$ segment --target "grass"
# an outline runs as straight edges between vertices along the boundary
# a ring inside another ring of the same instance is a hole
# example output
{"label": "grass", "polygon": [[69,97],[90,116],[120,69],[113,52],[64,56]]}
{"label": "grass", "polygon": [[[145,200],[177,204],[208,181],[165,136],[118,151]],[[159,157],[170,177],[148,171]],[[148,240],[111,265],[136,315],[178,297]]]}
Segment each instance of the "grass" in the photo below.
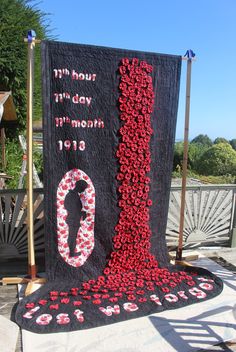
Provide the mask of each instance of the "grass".
{"label": "grass", "polygon": [[[210,175],[206,176],[204,175],[200,175],[195,172],[191,170],[188,170],[187,173],[187,177],[196,179],[203,183],[210,184],[235,184],[236,182],[236,176],[232,175],[214,176]],[[174,171],[172,174],[172,178],[182,178],[182,172],[180,171]]]}

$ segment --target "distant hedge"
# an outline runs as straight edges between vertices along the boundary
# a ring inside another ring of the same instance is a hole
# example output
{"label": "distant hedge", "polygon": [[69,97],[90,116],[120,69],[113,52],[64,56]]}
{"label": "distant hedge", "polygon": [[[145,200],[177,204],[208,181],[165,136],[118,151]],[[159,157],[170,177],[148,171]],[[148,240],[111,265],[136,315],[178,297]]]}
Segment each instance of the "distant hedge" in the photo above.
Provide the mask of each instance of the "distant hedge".
{"label": "distant hedge", "polygon": [[[207,135],[200,135],[195,138],[189,143],[188,158],[188,169],[196,173],[203,175],[221,176],[226,175],[231,175],[236,178],[236,138],[229,141],[223,137],[219,137],[215,139],[214,144],[211,140]],[[181,170],[182,166],[184,142],[176,142],[175,145],[173,171]]]}

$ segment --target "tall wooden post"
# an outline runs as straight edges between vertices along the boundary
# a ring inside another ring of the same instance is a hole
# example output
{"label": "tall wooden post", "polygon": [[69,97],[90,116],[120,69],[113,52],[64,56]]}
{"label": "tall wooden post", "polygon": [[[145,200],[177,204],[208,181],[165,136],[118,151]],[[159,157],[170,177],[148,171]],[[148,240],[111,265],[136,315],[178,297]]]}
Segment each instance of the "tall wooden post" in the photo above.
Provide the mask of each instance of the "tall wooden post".
{"label": "tall wooden post", "polygon": [[33,117],[33,93],[34,71],[34,58],[35,40],[35,36],[33,31],[29,31],[27,40],[28,46],[28,56],[27,79],[27,222],[28,244],[28,266],[29,274],[33,281],[36,277],[35,253],[34,244],[34,227],[33,212],[34,214],[33,205],[33,137],[32,139],[33,133],[32,123]]}
{"label": "tall wooden post", "polygon": [[36,36],[34,31],[30,30],[28,33],[28,37],[23,40],[28,44],[28,55],[27,78],[27,147],[27,216],[27,223],[28,245],[28,270],[29,278],[12,277],[8,278],[8,277],[2,279],[1,282],[4,284],[21,284],[26,283],[28,284],[25,293],[27,295],[33,292],[38,286],[34,284],[42,284],[46,282],[46,278],[37,278],[36,275],[35,253],[34,240],[34,212],[33,189],[33,129],[32,125],[33,115],[33,93],[34,71],[34,54],[35,44],[41,43],[41,41],[35,39]]}
{"label": "tall wooden post", "polygon": [[185,203],[186,187],[187,173],[188,151],[189,126],[190,106],[190,100],[191,80],[191,76],[192,60],[195,55],[192,50],[188,50],[185,55],[187,58],[187,69],[186,88],[186,92],[185,115],[185,120],[184,143],[183,163],[182,168],[182,179],[181,202],[180,216],[179,235],[179,241],[177,250],[176,255],[176,260],[182,261],[183,239],[183,233],[185,216]]}

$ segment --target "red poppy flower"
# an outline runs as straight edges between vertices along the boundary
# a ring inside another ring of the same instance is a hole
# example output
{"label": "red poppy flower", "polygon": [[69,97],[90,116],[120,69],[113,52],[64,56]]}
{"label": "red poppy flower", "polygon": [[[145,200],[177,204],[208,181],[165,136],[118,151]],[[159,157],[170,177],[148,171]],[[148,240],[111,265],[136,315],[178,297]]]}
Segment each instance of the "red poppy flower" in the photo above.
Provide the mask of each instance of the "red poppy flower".
{"label": "red poppy flower", "polygon": [[124,174],[122,173],[118,173],[117,178],[117,180],[122,180],[124,178]]}
{"label": "red poppy flower", "polygon": [[122,90],[126,90],[127,89],[127,85],[123,82],[121,82],[119,86],[120,89]]}
{"label": "red poppy flower", "polygon": [[91,298],[91,296],[89,295],[82,297],[86,300],[90,300]]}
{"label": "red poppy flower", "polygon": [[54,301],[58,299],[58,296],[51,296],[50,299],[52,301]]}
{"label": "red poppy flower", "polygon": [[50,305],[49,308],[51,310],[55,309],[56,310],[60,309],[59,308],[59,305],[57,304],[53,305]]}
{"label": "red poppy flower", "polygon": [[73,304],[74,306],[78,306],[82,305],[82,302],[78,300],[79,301],[74,301]]}
{"label": "red poppy flower", "polygon": [[86,295],[87,293],[87,291],[80,291],[80,293],[79,291],[80,295]]}
{"label": "red poppy flower", "polygon": [[112,302],[117,302],[118,300],[118,298],[116,297],[113,297],[109,298],[109,301]]}
{"label": "red poppy flower", "polygon": [[139,62],[139,59],[135,58],[134,57],[131,61],[133,66],[137,66]]}
{"label": "red poppy flower", "polygon": [[158,281],[156,281],[155,284],[157,286],[162,286],[164,284],[162,282]]}
{"label": "red poppy flower", "polygon": [[71,288],[71,294],[73,295],[77,295],[78,294],[78,290],[80,289],[76,288]]}
{"label": "red poppy flower", "polygon": [[143,303],[147,301],[147,298],[143,297],[140,297],[138,300],[138,302]]}
{"label": "red poppy flower", "polygon": [[124,58],[122,59],[122,63],[124,66],[128,66],[129,64],[129,59],[128,58]]}
{"label": "red poppy flower", "polygon": [[103,294],[102,297],[103,299],[107,299],[111,296],[108,294]]}
{"label": "red poppy flower", "polygon": [[70,300],[69,298],[63,298],[63,300],[62,298],[60,302],[63,304],[67,304],[71,301]]}
{"label": "red poppy flower", "polygon": [[[128,166],[129,163],[127,159],[128,158],[126,158],[122,156],[121,158],[120,156],[120,161],[119,159],[120,164],[127,164]],[[124,174],[124,176],[125,176],[125,175]]]}
{"label": "red poppy flower", "polygon": [[129,83],[130,82],[130,78],[127,74],[123,74],[125,75],[122,75],[121,80],[122,82]]}
{"label": "red poppy flower", "polygon": [[99,299],[94,300],[91,302],[94,304],[98,304],[96,305],[101,304],[102,301]]}
{"label": "red poppy flower", "polygon": [[170,281],[169,286],[172,288],[176,287],[176,283],[172,282],[171,283]]}
{"label": "red poppy flower", "polygon": [[131,295],[133,294],[129,295],[128,294],[127,298],[129,301],[133,301],[137,299],[136,298],[135,295]]}
{"label": "red poppy flower", "polygon": [[44,299],[40,300],[39,299],[39,304],[42,305],[46,305],[48,301],[46,300],[42,300]]}
{"label": "red poppy flower", "polygon": [[151,65],[147,65],[146,70],[149,74],[150,73],[153,71],[153,67]]}
{"label": "red poppy flower", "polygon": [[110,269],[109,268],[105,268],[103,272],[104,272],[105,275],[108,275],[110,273]]}
{"label": "red poppy flower", "polygon": [[194,286],[196,283],[192,280],[193,281],[189,281],[186,283],[190,286]]}
{"label": "red poppy flower", "polygon": [[119,70],[122,75],[126,73],[126,67],[125,66],[121,66],[120,65]]}
{"label": "red poppy flower", "polygon": [[33,303],[27,303],[26,305],[25,303],[25,308],[28,308],[26,309],[30,308],[34,308],[35,306],[35,304]]}
{"label": "red poppy flower", "polygon": [[140,295],[144,295],[145,291],[143,290],[138,290],[137,289],[136,294]]}

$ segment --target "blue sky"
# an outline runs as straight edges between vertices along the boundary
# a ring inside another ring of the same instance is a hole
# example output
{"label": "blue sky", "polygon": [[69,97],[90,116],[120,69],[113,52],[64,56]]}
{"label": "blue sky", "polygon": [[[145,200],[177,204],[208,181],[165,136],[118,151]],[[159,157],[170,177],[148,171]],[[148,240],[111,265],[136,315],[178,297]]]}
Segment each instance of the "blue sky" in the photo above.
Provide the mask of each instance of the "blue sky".
{"label": "blue sky", "polygon": [[[236,138],[236,0],[108,0],[44,0],[37,5],[43,11],[50,14],[50,25],[57,40],[69,42],[133,49],[170,54],[184,55],[187,49],[192,49],[196,54],[197,59],[192,68],[191,108],[190,115],[190,140],[200,133],[207,134],[210,138],[223,137],[230,139]],[[178,119],[176,135],[176,139],[183,139],[184,131],[185,88],[186,74],[186,63],[183,61],[182,72]]]}

